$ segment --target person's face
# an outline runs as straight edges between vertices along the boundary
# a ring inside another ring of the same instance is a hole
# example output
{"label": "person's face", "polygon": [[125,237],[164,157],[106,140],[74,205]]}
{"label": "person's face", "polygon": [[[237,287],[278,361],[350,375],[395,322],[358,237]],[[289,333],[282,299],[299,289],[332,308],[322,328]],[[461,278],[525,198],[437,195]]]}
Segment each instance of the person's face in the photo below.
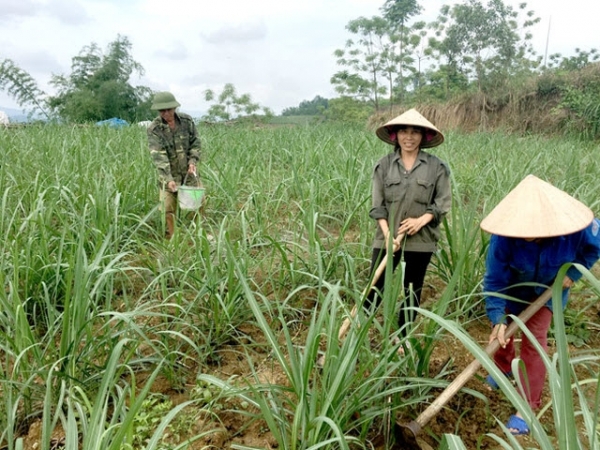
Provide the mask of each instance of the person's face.
{"label": "person's face", "polygon": [[523,239],[527,242],[534,242],[538,244],[539,244],[543,241],[542,240],[541,238],[525,238]]}
{"label": "person's face", "polygon": [[397,134],[398,143],[403,151],[410,152],[418,150],[420,146],[423,136],[423,131],[419,128],[409,126],[398,129]]}
{"label": "person's face", "polygon": [[164,120],[169,123],[172,123],[174,120],[174,116],[175,110],[176,109],[173,108],[169,109],[165,109],[159,110],[160,117]]}

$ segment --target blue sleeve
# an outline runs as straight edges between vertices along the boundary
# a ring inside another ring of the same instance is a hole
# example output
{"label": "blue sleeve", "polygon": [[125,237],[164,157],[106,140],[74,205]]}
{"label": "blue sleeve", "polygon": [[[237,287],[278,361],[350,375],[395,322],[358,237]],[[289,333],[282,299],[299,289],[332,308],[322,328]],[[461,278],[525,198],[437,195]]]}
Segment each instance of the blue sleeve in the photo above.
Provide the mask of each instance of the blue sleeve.
{"label": "blue sleeve", "polygon": [[486,272],[484,276],[484,287],[486,314],[494,326],[500,323],[505,323],[506,300],[502,298],[491,295],[495,292],[500,292],[506,290],[511,284],[510,274],[511,274],[509,263],[511,257],[509,242],[508,238],[492,235],[489,246],[486,261]]}
{"label": "blue sleeve", "polygon": [[[580,264],[589,269],[600,259],[600,221],[595,218],[589,226],[581,232],[581,239],[576,251],[576,257],[574,262]],[[566,274],[574,281],[578,281],[582,276],[581,272],[574,267],[570,267]]]}

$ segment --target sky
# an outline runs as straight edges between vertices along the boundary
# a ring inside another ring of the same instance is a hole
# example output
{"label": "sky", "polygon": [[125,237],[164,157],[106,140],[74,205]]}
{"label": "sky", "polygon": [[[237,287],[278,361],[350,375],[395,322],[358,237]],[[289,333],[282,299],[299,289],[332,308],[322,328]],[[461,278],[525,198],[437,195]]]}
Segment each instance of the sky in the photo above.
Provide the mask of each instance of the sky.
{"label": "sky", "polygon": [[[319,95],[326,98],[337,97],[329,78],[342,67],[336,65],[334,50],[343,48],[346,40],[353,36],[344,28],[351,20],[379,15],[383,0],[0,0],[0,60],[8,58],[34,78],[41,90],[52,96],[55,92],[49,81],[53,75],[70,75],[72,59],[94,42],[103,50],[120,35],[128,38],[132,45],[131,55],[145,70],[144,75],[131,80],[131,84],[148,86],[155,91],[171,91],[182,105],[180,111],[202,114],[210,107],[202,95],[208,88],[219,94],[225,83],[233,83],[238,94],[250,94],[253,101],[280,114],[282,110]],[[600,47],[600,34],[596,28],[600,10],[600,2],[593,0],[529,0],[526,5],[542,20],[533,30],[533,47],[539,55],[558,53],[569,57],[579,48],[586,51]],[[453,0],[419,0],[423,10],[419,20],[432,21],[443,5],[452,4]],[[14,100],[5,92],[0,92],[0,108],[20,109]],[[521,1],[503,0],[515,8]]]}

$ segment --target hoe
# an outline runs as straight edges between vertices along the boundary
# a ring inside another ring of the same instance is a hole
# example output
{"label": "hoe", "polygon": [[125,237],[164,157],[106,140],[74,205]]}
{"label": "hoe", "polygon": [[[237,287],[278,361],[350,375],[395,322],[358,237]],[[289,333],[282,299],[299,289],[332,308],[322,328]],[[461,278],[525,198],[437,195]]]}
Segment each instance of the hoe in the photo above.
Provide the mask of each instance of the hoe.
{"label": "hoe", "polygon": [[[428,450],[432,448],[418,437],[422,429],[446,404],[466,383],[477,371],[481,365],[480,361],[474,360],[457,377],[436,399],[432,404],[428,407],[414,420],[409,423],[402,423],[397,421],[394,430],[396,446],[404,450]],[[518,317],[522,321],[525,323],[539,310],[545,305],[552,295],[551,289],[547,289],[544,293],[527,307]],[[485,349],[486,353],[491,356],[499,349],[500,345],[498,341],[494,339]],[[514,334],[518,327],[517,323],[513,322],[506,328],[505,337],[508,338]]]}

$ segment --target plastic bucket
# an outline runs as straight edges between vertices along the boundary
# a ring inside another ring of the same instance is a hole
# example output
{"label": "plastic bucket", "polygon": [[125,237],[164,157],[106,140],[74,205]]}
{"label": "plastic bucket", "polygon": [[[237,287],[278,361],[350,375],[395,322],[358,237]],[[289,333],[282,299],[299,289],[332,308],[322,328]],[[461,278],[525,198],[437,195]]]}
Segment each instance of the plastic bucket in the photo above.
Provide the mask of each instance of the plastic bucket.
{"label": "plastic bucket", "polygon": [[189,186],[183,185],[178,187],[177,194],[178,202],[180,209],[185,210],[196,210],[201,207],[205,191],[205,187]]}

